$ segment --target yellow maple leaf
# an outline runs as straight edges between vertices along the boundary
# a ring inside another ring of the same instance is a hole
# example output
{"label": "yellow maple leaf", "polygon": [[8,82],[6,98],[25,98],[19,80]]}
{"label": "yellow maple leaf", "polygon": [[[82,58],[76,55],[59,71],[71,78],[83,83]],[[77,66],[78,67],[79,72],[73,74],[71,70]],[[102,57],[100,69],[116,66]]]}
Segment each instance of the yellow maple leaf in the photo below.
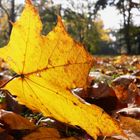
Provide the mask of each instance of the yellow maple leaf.
{"label": "yellow maple leaf", "polygon": [[123,135],[122,131],[116,122],[100,108],[94,105],[88,104],[72,94],[70,90],[77,87],[81,87],[85,88],[87,85],[87,76],[92,65],[93,57],[87,53],[82,45],[74,41],[67,33],[62,22],[60,17],[58,17],[58,22],[55,28],[46,36],[41,35],[42,25],[40,18],[36,10],[32,4],[30,0],[26,0],[26,4],[22,14],[18,21],[13,24],[13,28],[10,39],[9,44],[0,50],[0,55],[10,66],[18,75],[4,87],[12,93],[10,94],[17,95],[17,100],[25,105],[30,108],[37,110],[41,112],[46,116],[53,117],[58,120],[72,125],[77,125],[84,129],[89,134],[96,139],[100,135],[105,135],[109,136],[115,134],[119,134]]}

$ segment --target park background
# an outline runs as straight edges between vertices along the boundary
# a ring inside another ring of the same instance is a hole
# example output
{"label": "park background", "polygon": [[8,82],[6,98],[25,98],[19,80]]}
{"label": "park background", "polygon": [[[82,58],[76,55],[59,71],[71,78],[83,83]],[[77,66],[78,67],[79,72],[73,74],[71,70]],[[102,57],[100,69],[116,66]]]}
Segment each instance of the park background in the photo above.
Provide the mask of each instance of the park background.
{"label": "park background", "polygon": [[[92,54],[98,54],[96,55],[102,54],[111,55],[116,54],[114,55],[121,54],[140,54],[140,0],[76,0],[78,1],[70,0],[33,0],[33,2],[36,6],[39,11],[43,25],[42,34],[47,34],[56,24],[57,19],[57,15],[60,15],[63,19],[65,26],[67,30],[74,39],[82,43],[88,51]],[[12,28],[11,22],[15,22],[20,15],[24,6],[24,0],[0,0],[0,47],[2,47],[8,42],[9,38]]]}

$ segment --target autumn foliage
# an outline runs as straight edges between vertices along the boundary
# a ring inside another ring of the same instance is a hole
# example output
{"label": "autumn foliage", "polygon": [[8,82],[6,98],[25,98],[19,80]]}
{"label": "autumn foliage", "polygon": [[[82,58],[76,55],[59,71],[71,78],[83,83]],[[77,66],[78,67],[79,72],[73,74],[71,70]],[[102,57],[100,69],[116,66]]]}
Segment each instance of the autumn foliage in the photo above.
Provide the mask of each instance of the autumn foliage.
{"label": "autumn foliage", "polygon": [[89,72],[93,64],[93,58],[84,48],[81,44],[73,40],[67,33],[62,21],[61,17],[58,16],[58,21],[56,26],[47,36],[41,35],[42,26],[38,12],[32,4],[30,0],[26,0],[26,4],[21,16],[17,22],[13,23],[13,28],[10,39],[8,45],[0,49],[0,55],[9,65],[12,70],[16,73],[13,77],[3,88],[6,89],[13,95],[17,97],[16,98],[20,103],[25,105],[29,108],[43,113],[44,116],[50,117],[70,125],[77,126],[81,127],[83,129],[91,136],[95,139],[99,136],[121,135],[125,136],[123,132],[117,122],[110,117],[104,110],[99,107],[95,105],[91,105],[72,93],[72,89],[79,88],[85,89],[89,86],[87,81]]}

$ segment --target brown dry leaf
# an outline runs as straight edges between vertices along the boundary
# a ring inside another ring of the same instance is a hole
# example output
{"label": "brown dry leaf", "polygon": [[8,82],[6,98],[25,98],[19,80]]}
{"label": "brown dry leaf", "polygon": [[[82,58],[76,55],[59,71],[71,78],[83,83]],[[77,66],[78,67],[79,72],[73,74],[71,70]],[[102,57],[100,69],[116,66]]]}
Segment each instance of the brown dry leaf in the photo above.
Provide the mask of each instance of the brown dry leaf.
{"label": "brown dry leaf", "polygon": [[71,89],[80,87],[85,88],[87,87],[87,79],[90,68],[91,68],[93,59],[91,55],[85,51],[84,47],[79,43],[75,42],[67,33],[60,17],[58,17],[58,22],[55,28],[46,36],[41,35],[42,25],[40,20],[39,15],[33,5],[32,5],[30,0],[26,0],[26,5],[21,16],[17,22],[13,23],[13,28],[11,36],[10,41],[6,47],[0,49],[0,55],[8,62],[10,66],[17,74],[5,87],[12,94],[17,96],[17,100],[25,105],[30,108],[42,112],[45,116],[52,117],[60,121],[73,125],[78,125],[94,138],[97,139],[97,136],[102,135],[124,135],[118,124],[108,115],[100,108],[94,105],[88,104],[72,94]]}
{"label": "brown dry leaf", "polygon": [[115,58],[116,60],[115,59],[114,64],[118,64],[123,65],[126,61],[127,63],[128,57],[127,55],[122,55],[120,56],[119,56]]}
{"label": "brown dry leaf", "polygon": [[0,140],[14,140],[14,138],[7,133],[6,130],[5,130],[0,127]]}
{"label": "brown dry leaf", "polygon": [[13,136],[12,138],[12,136],[5,133],[0,135],[0,140],[15,140]]}
{"label": "brown dry leaf", "polygon": [[128,137],[129,138],[125,138],[120,136],[115,136],[110,138],[104,139],[107,140],[140,140],[140,137],[133,133],[129,131],[125,131],[125,132]]}
{"label": "brown dry leaf", "polygon": [[128,90],[123,87],[125,86],[120,85],[116,85],[115,88],[113,88],[115,92],[116,96],[119,100],[124,102],[125,101],[128,99]]}
{"label": "brown dry leaf", "polygon": [[119,118],[121,125],[122,128],[126,130],[130,130],[134,132],[135,133],[140,133],[140,120],[138,120],[134,118],[123,116],[120,115]]}
{"label": "brown dry leaf", "polygon": [[138,63],[139,64],[135,64],[137,69],[139,69],[140,71],[140,64]]}
{"label": "brown dry leaf", "polygon": [[22,140],[60,140],[60,135],[58,131],[56,131],[58,130],[53,128],[39,127],[40,128],[36,129],[37,130],[29,134],[22,138]]}
{"label": "brown dry leaf", "polygon": [[0,109],[2,109],[6,110],[7,109],[7,105],[4,101],[4,103],[0,103]]}
{"label": "brown dry leaf", "polygon": [[18,104],[18,103],[12,95],[6,90],[2,90],[0,94],[0,97],[1,95],[4,99],[5,100],[1,103],[0,104],[0,109],[9,110],[15,113],[20,114],[23,110],[23,109],[26,107],[20,104]]}
{"label": "brown dry leaf", "polygon": [[109,88],[109,84],[112,79],[111,77],[101,73],[102,72],[90,72],[89,75],[88,80],[89,78],[90,86],[88,89],[87,97],[92,98],[97,98],[97,99],[99,98],[111,96],[115,96],[114,90],[110,87]]}
{"label": "brown dry leaf", "polygon": [[111,96],[116,97],[114,90],[110,87],[109,86],[107,83],[103,82],[93,82],[95,83],[91,83],[93,84],[89,86],[86,90],[78,88],[73,90],[73,92],[82,98],[85,99],[89,98],[90,100],[90,98],[93,99],[98,99],[107,97]]}
{"label": "brown dry leaf", "polygon": [[97,82],[99,83],[95,83],[90,87],[88,93],[89,91],[88,96],[90,98],[96,98],[97,99],[106,97],[111,96],[115,96],[115,94],[114,90],[110,87],[109,86],[107,83],[101,82]]}
{"label": "brown dry leaf", "polygon": [[7,130],[7,127],[11,129],[18,130],[33,129],[35,128],[35,125],[25,118],[19,115],[12,112],[3,110],[1,108],[0,113],[0,121],[4,126]]}
{"label": "brown dry leaf", "polygon": [[4,132],[5,130],[0,127],[0,133]]}
{"label": "brown dry leaf", "polygon": [[124,75],[122,76],[121,76],[113,80],[112,85],[113,88],[117,97],[119,100],[130,104],[130,103],[133,104],[134,104],[135,100],[135,98],[140,92],[140,91],[137,87],[137,86],[134,82],[136,78],[135,76],[128,75]]}
{"label": "brown dry leaf", "polygon": [[[59,140],[81,140],[78,138],[73,137],[70,137],[66,138],[62,138]],[[81,139],[82,139],[82,138],[81,137]]]}
{"label": "brown dry leaf", "polygon": [[140,107],[138,106],[139,107],[131,106],[129,107],[123,108],[117,111],[117,113],[127,115],[125,116],[130,116],[136,118],[140,118]]}

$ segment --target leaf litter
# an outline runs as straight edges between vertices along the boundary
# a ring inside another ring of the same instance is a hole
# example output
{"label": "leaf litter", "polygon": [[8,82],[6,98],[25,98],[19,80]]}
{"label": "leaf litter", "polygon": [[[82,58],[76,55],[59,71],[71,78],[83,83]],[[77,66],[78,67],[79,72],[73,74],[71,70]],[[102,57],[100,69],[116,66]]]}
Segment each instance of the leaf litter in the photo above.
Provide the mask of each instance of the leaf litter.
{"label": "leaf litter", "polygon": [[[139,81],[139,76],[140,66],[139,62],[140,57],[136,56],[131,57],[124,55],[112,58],[108,57],[104,58],[99,57],[95,57],[94,66],[91,73],[90,73],[88,78],[89,82],[87,89],[83,86],[79,92],[75,92],[76,95],[81,97],[86,101],[92,104],[96,104],[107,110],[109,114],[117,120],[120,121],[120,125],[122,129],[123,129],[130,139],[135,139],[139,138],[139,131],[137,131],[139,127],[139,115],[137,115],[139,112]],[[10,115],[8,122],[7,119],[4,123],[3,118],[0,123],[0,133],[3,138],[9,137],[9,139],[28,139],[32,137],[32,139],[37,139],[35,138],[48,132],[49,134],[44,138],[45,140],[47,136],[51,139],[88,139],[97,138],[98,133],[93,135],[92,134],[90,129],[82,127],[85,131],[78,127],[73,127],[68,124],[67,125],[63,119],[64,124],[56,120],[58,123],[57,125],[63,126],[64,131],[62,132],[59,127],[55,128],[51,124],[52,129],[44,127],[49,122],[43,123],[42,121],[41,126],[38,125],[31,129],[31,130],[26,126],[19,130],[15,129],[15,125],[14,121]],[[1,59],[1,84],[5,83],[5,77],[7,81],[8,81],[12,75],[11,71],[7,70],[7,64]],[[27,58],[23,57],[24,63],[24,67],[21,66],[22,70],[18,69],[21,64],[17,61],[18,67],[16,67],[15,63],[17,59],[15,56],[16,60],[12,61],[10,60],[13,66],[14,71],[18,72],[20,70],[26,74],[26,69],[30,71],[27,74],[32,72],[26,63],[25,64]],[[20,101],[24,102],[25,105],[28,104],[27,106],[35,111],[37,109],[29,103],[24,101],[21,97]],[[115,101],[113,106],[109,111],[109,108],[106,108],[107,104],[111,104],[112,99]],[[103,139],[125,139],[119,136],[120,137],[104,137]],[[21,115],[15,115],[16,117],[17,124],[21,122]],[[22,106],[20,111],[17,113],[22,114],[27,108]],[[50,69],[54,69],[53,63],[49,60],[49,65],[48,65]],[[15,114],[7,111],[1,110],[1,117],[3,113],[7,114]],[[33,121],[34,123],[39,120],[34,118],[37,115],[33,115],[34,117],[28,121]],[[58,87],[52,86],[59,91],[63,92],[64,94],[68,92],[64,90],[60,90]],[[135,111],[131,111],[131,114],[126,111],[132,109],[137,108],[137,112]],[[79,80],[84,80],[79,83],[84,85],[86,78],[84,78]],[[79,121],[82,121],[82,116],[79,116]],[[67,83],[67,86],[71,87],[71,84]],[[95,73],[98,73],[99,76],[97,78]],[[4,109],[9,110],[7,105]],[[55,57],[52,57],[56,62],[57,60]],[[62,87],[66,87],[66,85],[61,84]],[[40,73],[38,72],[37,76],[40,77]],[[68,68],[64,70],[68,73]],[[90,113],[86,116],[90,118]],[[6,89],[10,90],[13,85],[11,87]],[[58,50],[54,56],[60,51]],[[104,92],[106,88],[108,92]],[[34,114],[30,110],[29,113]],[[129,77],[124,76],[129,74]],[[14,109],[9,109],[14,112]],[[19,96],[17,94],[13,97]],[[48,135],[52,133],[51,137]],[[42,67],[41,63],[39,67]],[[136,127],[132,127],[134,124]],[[30,126],[32,123],[29,122]],[[89,132],[87,135],[86,131]],[[84,72],[88,74],[87,71]],[[115,81],[120,81],[119,83]],[[134,100],[129,100],[132,98]],[[49,116],[54,118],[54,116]],[[92,136],[91,138],[88,134]],[[57,117],[55,118],[60,120]],[[99,139],[102,139],[100,136]],[[34,67],[31,69],[35,69]],[[57,81],[58,83],[61,81]],[[3,110],[3,106],[1,107]],[[125,111],[123,110],[125,107]],[[24,49],[27,51],[29,50]],[[76,87],[72,86],[74,88]],[[26,94],[26,92],[23,93]],[[58,75],[53,75],[56,76]],[[127,123],[127,128],[126,126]],[[106,134],[101,134],[104,135]],[[11,92],[12,95],[12,91]]]}

